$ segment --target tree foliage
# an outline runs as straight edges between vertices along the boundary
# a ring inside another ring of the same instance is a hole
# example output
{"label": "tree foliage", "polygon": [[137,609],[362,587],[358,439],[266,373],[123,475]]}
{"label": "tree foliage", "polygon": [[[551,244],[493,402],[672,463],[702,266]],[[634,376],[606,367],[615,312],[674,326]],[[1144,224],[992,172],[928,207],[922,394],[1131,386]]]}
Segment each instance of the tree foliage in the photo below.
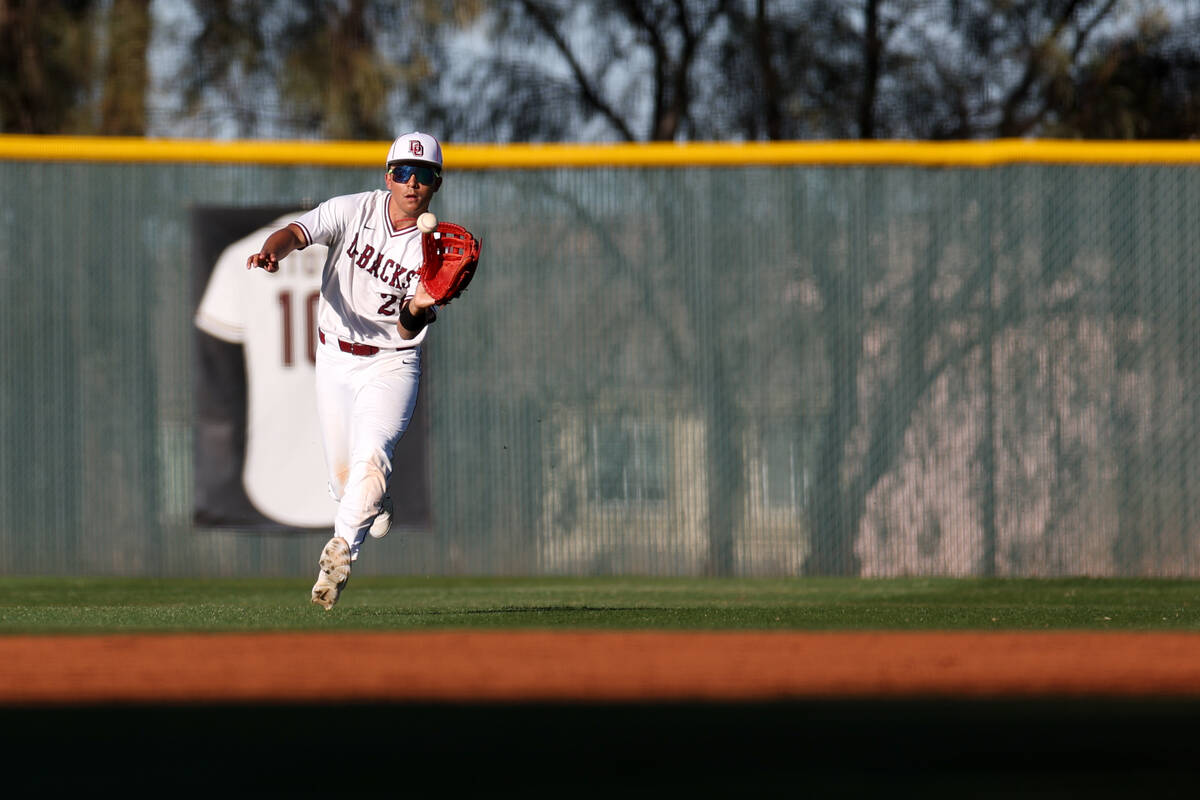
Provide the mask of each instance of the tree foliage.
{"label": "tree foliage", "polygon": [[147,56],[151,32],[151,23],[148,4],[140,0],[114,0],[107,22],[108,30],[106,53],[103,68],[103,81],[100,87],[99,114],[96,133],[107,135],[140,135],[146,133],[146,100],[149,81],[149,68]]}
{"label": "tree foliage", "polygon": [[146,133],[146,101],[149,67],[147,56],[151,25],[148,3],[137,0],[114,0],[110,5],[89,0],[61,0],[41,3],[30,0],[0,0],[0,131],[33,134],[87,134],[138,135]]}
{"label": "tree foliage", "polygon": [[[168,65],[147,63],[151,39],[165,34],[144,1],[0,0],[0,124],[5,131],[52,133],[157,133],[184,128],[194,135],[386,139],[399,127],[425,125],[452,139],[482,141],[770,140],[827,138],[932,139],[1031,136],[1182,139],[1196,135],[1200,87],[1200,26],[1189,0],[1131,3],[1114,0],[742,0],[502,0],[422,0],[401,4],[369,0],[177,0],[190,22],[171,44],[178,51]],[[149,102],[168,109],[148,115]]]}
{"label": "tree foliage", "polygon": [[1080,136],[1085,138],[1167,140],[1190,139],[1200,135],[1200,51],[1195,30],[1174,29],[1162,24],[1149,26],[1140,36],[1118,38],[1106,43],[1080,70],[1076,80],[1058,85],[1047,97],[1049,112],[1044,134],[1051,136]]}
{"label": "tree foliage", "polygon": [[93,65],[93,27],[90,23],[94,4],[85,0],[74,2],[38,3],[31,0],[0,0],[0,121],[3,131],[31,134],[76,132],[87,129],[89,76]]}
{"label": "tree foliage", "polygon": [[[459,93],[481,98],[491,113],[448,111],[452,130],[465,138],[647,140],[877,138],[947,139],[1054,135],[1087,136],[1104,129],[1135,137],[1147,124],[1097,129],[1094,110],[1081,102],[1100,94],[1106,116],[1158,121],[1156,127],[1195,132],[1188,108],[1200,87],[1188,62],[1200,39],[1196,25],[1174,29],[1157,5],[1131,6],[1110,0],[806,0],[789,4],[764,0],[624,0],[616,3],[570,0],[510,0],[479,21],[491,46],[477,58],[450,70]],[[1129,91],[1130,81],[1141,81],[1140,91]]]}

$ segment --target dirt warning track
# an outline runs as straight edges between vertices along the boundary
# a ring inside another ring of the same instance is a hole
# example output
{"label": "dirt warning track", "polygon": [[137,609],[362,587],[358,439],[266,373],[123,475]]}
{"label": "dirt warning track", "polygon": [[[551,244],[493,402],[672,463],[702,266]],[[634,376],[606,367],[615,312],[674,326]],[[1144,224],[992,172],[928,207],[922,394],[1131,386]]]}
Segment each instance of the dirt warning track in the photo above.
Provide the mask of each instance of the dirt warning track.
{"label": "dirt warning track", "polygon": [[446,632],[408,633],[310,633],[0,637],[0,705],[14,706],[104,703],[443,702],[771,701],[792,699],[966,697],[1200,697],[1200,634],[1175,633],[763,632]]}

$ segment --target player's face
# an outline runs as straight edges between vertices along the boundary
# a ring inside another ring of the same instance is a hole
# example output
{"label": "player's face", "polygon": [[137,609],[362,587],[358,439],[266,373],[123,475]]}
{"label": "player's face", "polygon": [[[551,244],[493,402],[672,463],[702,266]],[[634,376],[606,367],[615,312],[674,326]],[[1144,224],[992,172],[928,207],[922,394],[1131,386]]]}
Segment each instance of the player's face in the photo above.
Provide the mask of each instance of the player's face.
{"label": "player's face", "polygon": [[416,169],[403,169],[403,164],[401,169],[389,170],[386,177],[386,183],[394,202],[404,216],[414,218],[427,210],[432,198],[442,181],[430,167],[416,164]]}

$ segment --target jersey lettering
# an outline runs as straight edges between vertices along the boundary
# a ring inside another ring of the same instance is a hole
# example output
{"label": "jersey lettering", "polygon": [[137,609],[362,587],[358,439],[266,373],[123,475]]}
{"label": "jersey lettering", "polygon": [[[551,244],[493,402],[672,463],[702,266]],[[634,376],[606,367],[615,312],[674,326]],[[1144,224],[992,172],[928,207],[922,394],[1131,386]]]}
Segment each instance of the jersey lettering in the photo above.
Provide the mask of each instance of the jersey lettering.
{"label": "jersey lettering", "polygon": [[356,262],[356,266],[362,269],[367,269],[371,259],[375,252],[375,248],[371,245],[368,244],[364,245],[361,254]]}
{"label": "jersey lettering", "polygon": [[346,254],[352,261],[357,257],[357,244],[358,236],[357,233],[349,248],[347,249]]}
{"label": "jersey lettering", "polygon": [[383,255],[380,251],[368,271],[372,275],[379,278],[379,271],[383,261]]}
{"label": "jersey lettering", "polygon": [[411,271],[403,269],[397,264],[390,280],[388,284],[390,287],[406,291],[410,282]]}

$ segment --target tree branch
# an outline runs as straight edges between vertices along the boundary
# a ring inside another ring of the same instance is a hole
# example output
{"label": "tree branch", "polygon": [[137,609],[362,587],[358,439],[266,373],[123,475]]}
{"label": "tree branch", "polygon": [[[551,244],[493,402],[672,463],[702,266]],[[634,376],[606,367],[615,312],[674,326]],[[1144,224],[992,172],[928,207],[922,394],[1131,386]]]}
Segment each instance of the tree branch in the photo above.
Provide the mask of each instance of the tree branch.
{"label": "tree branch", "polygon": [[532,0],[521,0],[521,4],[529,15],[538,25],[568,64],[585,103],[598,111],[615,127],[626,141],[636,141],[636,138],[626,122],[601,96],[599,92],[592,84],[582,66],[544,9]]}
{"label": "tree branch", "polygon": [[999,135],[1002,137],[1023,135],[1034,123],[1038,115],[1022,120],[1017,120],[1017,110],[1022,101],[1026,99],[1037,80],[1042,76],[1042,67],[1043,55],[1050,44],[1057,40],[1082,0],[1072,0],[1064,8],[1061,15],[1056,19],[1049,34],[1031,48],[1022,77],[1003,104],[1002,118],[999,127]]}

